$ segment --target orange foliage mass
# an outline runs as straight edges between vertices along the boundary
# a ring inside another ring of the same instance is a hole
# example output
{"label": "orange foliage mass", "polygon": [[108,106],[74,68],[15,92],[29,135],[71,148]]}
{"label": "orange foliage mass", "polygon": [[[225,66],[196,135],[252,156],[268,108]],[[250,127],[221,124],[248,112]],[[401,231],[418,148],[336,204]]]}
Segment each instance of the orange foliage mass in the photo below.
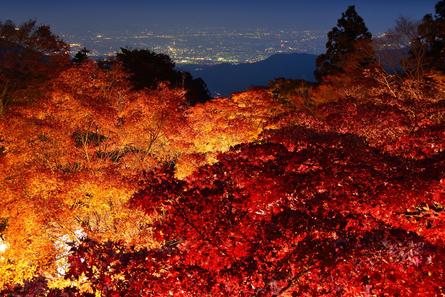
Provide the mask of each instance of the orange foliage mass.
{"label": "orange foliage mass", "polygon": [[231,99],[223,98],[210,101],[206,103],[197,105],[187,111],[187,126],[192,132],[193,138],[189,138],[190,144],[186,149],[182,150],[182,154],[176,164],[176,177],[183,178],[191,173],[200,165],[207,163],[213,163],[216,161],[215,157],[217,153],[228,151],[231,147],[243,143],[248,143],[257,140],[262,132],[266,129],[270,128],[277,127],[274,123],[275,119],[283,115],[287,110],[283,105],[273,99],[269,93],[265,90],[253,90],[235,94]]}
{"label": "orange foliage mass", "polygon": [[[294,154],[318,149],[312,142],[310,134],[306,141],[292,141],[292,134],[298,132],[297,125],[328,135],[354,135],[366,141],[366,145],[393,157],[406,159],[408,163],[439,158],[445,148],[443,125],[444,111],[443,100],[417,101],[392,99],[385,103],[381,95],[355,99],[345,95],[345,90],[330,97],[332,85],[309,90],[313,106],[296,105],[285,98],[277,98],[271,91],[258,89],[236,94],[231,98],[217,99],[191,107],[186,103],[184,90],[171,88],[164,83],[154,90],[133,91],[128,83],[126,75],[118,63],[106,71],[90,61],[65,70],[49,86],[45,97],[31,105],[14,106],[0,118],[0,276],[0,287],[18,283],[43,275],[57,286],[68,265],[69,244],[75,245],[85,237],[100,244],[112,241],[137,250],[162,246],[162,234],[153,234],[154,225],[165,219],[165,210],[148,214],[140,209],[129,208],[129,203],[144,177],[144,173],[164,163],[175,163],[175,178],[193,182],[193,174],[197,168],[220,161],[220,152],[230,154],[230,149],[236,145],[250,143],[265,145],[280,135],[278,143]],[[363,208],[359,205],[353,206],[356,212],[416,233],[434,245],[443,239],[443,229],[430,230],[420,227],[406,213],[435,218],[434,224],[444,224],[442,211],[444,184],[442,179],[435,189],[430,189],[427,196],[412,195],[394,203],[397,189],[388,190],[380,201],[386,203],[384,212],[381,204]],[[253,203],[249,207],[261,213],[263,205],[258,204],[259,199],[270,192],[269,179],[253,187],[251,183],[258,182],[249,173],[243,181],[236,173],[234,177],[243,190],[252,188]],[[311,159],[295,168],[286,168],[302,174],[310,174],[320,169],[319,160]],[[273,156],[259,156],[260,162],[276,162]],[[419,203],[427,200],[433,195],[439,206]],[[345,150],[354,150],[354,142],[338,147]],[[233,247],[233,253],[241,257],[245,251]],[[338,102],[320,103],[346,96]],[[332,236],[320,232],[319,237]],[[383,172],[390,169],[381,167]]]}
{"label": "orange foliage mass", "polygon": [[76,241],[81,233],[101,242],[112,240],[138,246],[150,246],[157,245],[150,234],[151,224],[155,218],[134,210],[128,210],[126,203],[136,189],[138,176],[145,170],[151,169],[160,162],[173,161],[177,163],[177,177],[184,178],[203,164],[215,162],[216,153],[227,151],[231,146],[256,140],[270,121],[284,111],[283,107],[272,99],[266,91],[253,91],[237,94],[231,99],[219,99],[190,108],[186,105],[183,90],[174,90],[162,83],[157,90],[132,91],[120,66],[116,65],[109,70],[103,70],[94,62],[90,61],[66,70],[53,82],[45,97],[32,105],[15,107],[0,119],[0,136],[2,151],[0,173],[1,198],[0,203],[0,218],[7,218],[7,227],[2,234],[9,247],[1,256],[0,261],[10,264],[0,269],[0,287],[10,283],[21,283],[37,274],[53,274],[60,263],[54,260],[59,257],[61,237],[65,242]]}
{"label": "orange foliage mass", "polygon": [[8,265],[0,265],[0,287],[10,283],[21,283],[37,274],[55,273],[55,258],[60,254],[55,245],[64,235],[67,242],[76,240],[76,233],[80,230],[89,236],[101,241],[112,240],[134,245],[152,246],[156,244],[150,234],[150,225],[154,218],[127,208],[125,204],[135,190],[134,177],[140,172],[153,166],[156,158],[170,158],[173,153],[166,130],[175,131],[173,127],[180,119],[184,105],[183,92],[162,87],[154,92],[131,92],[121,69],[115,68],[107,72],[102,70],[93,61],[67,70],[56,80],[47,97],[31,106],[17,107],[0,119],[0,135],[2,151],[0,173],[0,218],[7,219],[7,226],[2,235],[9,248],[1,256],[0,261]]}

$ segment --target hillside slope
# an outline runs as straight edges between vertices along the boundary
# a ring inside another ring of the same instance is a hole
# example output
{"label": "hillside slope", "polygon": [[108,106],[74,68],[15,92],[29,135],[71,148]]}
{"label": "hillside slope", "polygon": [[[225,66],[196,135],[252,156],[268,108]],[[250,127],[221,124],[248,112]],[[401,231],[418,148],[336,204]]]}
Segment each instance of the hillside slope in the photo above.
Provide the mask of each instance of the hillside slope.
{"label": "hillside slope", "polygon": [[302,79],[310,81],[314,81],[313,73],[315,68],[316,55],[306,54],[276,54],[265,60],[256,63],[235,65],[231,64],[224,64],[208,66],[196,65],[178,65],[179,68],[189,72],[195,77],[201,77],[206,83],[211,93],[218,96],[229,96],[231,93],[245,90],[253,86],[266,86],[270,80],[279,77],[283,77],[291,79]]}

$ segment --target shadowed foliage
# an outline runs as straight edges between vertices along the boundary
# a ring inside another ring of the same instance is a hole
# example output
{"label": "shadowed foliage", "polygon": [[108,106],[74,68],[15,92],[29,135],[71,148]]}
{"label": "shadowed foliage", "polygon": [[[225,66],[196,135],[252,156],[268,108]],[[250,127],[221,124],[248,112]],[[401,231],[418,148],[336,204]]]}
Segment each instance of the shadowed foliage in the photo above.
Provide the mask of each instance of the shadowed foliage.
{"label": "shadowed foliage", "polygon": [[140,90],[146,88],[156,88],[162,82],[166,82],[170,83],[172,87],[186,89],[186,97],[189,103],[193,105],[200,102],[204,102],[211,99],[205,83],[201,78],[195,79],[187,72],[183,72],[175,70],[175,64],[168,55],[160,54],[144,49],[133,49],[133,50],[122,48],[120,53],[116,55],[117,60],[123,64],[124,68],[130,75],[130,80],[135,90]]}

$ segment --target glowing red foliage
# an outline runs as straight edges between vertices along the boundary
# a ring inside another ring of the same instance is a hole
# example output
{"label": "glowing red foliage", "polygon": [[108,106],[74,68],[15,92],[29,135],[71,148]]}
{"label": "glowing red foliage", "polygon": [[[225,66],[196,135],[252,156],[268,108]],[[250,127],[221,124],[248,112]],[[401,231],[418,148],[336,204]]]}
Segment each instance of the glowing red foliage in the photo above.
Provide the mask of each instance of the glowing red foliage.
{"label": "glowing red foliage", "polygon": [[[427,103],[402,102],[398,105],[348,100],[322,105],[314,113],[294,116],[290,114],[276,121],[293,120],[299,125],[275,125],[286,128],[265,130],[256,142],[237,145],[227,152],[219,155],[217,163],[201,167],[184,180],[176,180],[173,161],[145,174],[140,190],[129,202],[129,206],[156,217],[153,237],[163,244],[159,249],[129,249],[119,242],[100,243],[87,238],[71,252],[68,279],[79,280],[86,276],[91,286],[91,291],[106,296],[265,296],[440,296],[445,294],[445,168],[443,102]],[[85,294],[67,288],[63,293],[75,296]],[[42,283],[35,283],[52,294]]]}
{"label": "glowing red foliage", "polygon": [[[96,289],[107,295],[117,292],[131,296],[199,295],[204,296],[267,296],[284,294],[291,296],[367,296],[388,294],[392,296],[437,296],[444,293],[445,244],[438,234],[444,235],[443,219],[434,221],[434,216],[443,216],[445,211],[443,189],[444,167],[438,166],[443,160],[414,161],[389,156],[367,145],[363,138],[333,133],[321,133],[298,126],[267,133],[263,142],[237,146],[227,153],[220,155],[218,163],[202,167],[184,182],[173,179],[173,166],[166,166],[146,175],[146,186],[132,199],[131,204],[150,213],[156,212],[165,214],[156,226],[157,235],[164,240],[164,247],[158,250],[146,251],[123,251],[118,244],[99,245],[93,242],[85,242],[71,258],[71,278],[84,273],[92,280]],[[423,220],[429,220],[424,229],[418,228]],[[122,277],[113,279],[116,272]],[[427,208],[429,215],[424,217]]]}

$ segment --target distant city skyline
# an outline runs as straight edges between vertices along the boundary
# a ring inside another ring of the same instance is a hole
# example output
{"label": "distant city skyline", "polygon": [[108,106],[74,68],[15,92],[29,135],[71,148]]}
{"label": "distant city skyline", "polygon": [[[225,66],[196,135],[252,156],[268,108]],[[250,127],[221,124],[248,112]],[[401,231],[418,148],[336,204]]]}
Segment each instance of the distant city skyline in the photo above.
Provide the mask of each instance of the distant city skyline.
{"label": "distant city skyline", "polygon": [[109,0],[80,0],[74,1],[36,0],[16,0],[0,2],[0,20],[10,19],[20,22],[31,18],[50,25],[56,32],[63,33],[80,34],[88,31],[123,30],[139,30],[145,28],[177,29],[187,27],[198,29],[204,27],[249,28],[259,28],[277,29],[292,28],[300,30],[328,30],[334,26],[337,20],[348,5],[354,4],[360,14],[365,20],[371,32],[375,33],[384,31],[390,27],[398,16],[404,16],[415,19],[419,19],[427,13],[433,13],[436,0],[347,0],[316,0],[310,1],[288,0],[273,1],[259,0],[227,0],[223,1],[203,0],[191,0],[187,1],[173,0],[154,1],[132,0],[123,1]]}
{"label": "distant city skyline", "polygon": [[216,28],[194,30],[190,29],[174,30],[167,32],[156,32],[156,30],[146,30],[130,32],[120,32],[106,33],[98,31],[81,35],[69,34],[60,35],[63,39],[69,43],[72,55],[84,47],[90,50],[90,55],[95,57],[114,56],[121,47],[136,48],[146,48],[159,53],[168,54],[177,64],[196,64],[207,65],[225,63],[237,64],[258,62],[278,53],[304,53],[317,54],[323,51],[326,38],[326,32],[320,31],[273,30],[261,29],[249,30]]}
{"label": "distant city skyline", "polygon": [[367,0],[315,0],[311,1],[283,0],[277,2],[261,0],[227,0],[223,1],[201,0],[180,1],[176,0],[151,1],[133,0],[122,1],[108,0],[88,1],[84,0],[70,1],[38,0],[17,0],[0,3],[0,21],[10,19],[18,23],[34,18],[40,23],[47,24],[69,44],[73,53],[86,46],[94,56],[112,56],[120,47],[145,48],[169,55],[178,64],[189,64],[248,63],[257,62],[277,53],[291,53],[295,52],[317,54],[324,50],[327,32],[336,25],[337,20],[349,5],[355,5],[359,14],[363,17],[370,31],[375,35],[383,32],[393,26],[396,18],[403,16],[413,19],[421,19],[425,14],[434,12],[435,0],[375,0],[371,1]]}

